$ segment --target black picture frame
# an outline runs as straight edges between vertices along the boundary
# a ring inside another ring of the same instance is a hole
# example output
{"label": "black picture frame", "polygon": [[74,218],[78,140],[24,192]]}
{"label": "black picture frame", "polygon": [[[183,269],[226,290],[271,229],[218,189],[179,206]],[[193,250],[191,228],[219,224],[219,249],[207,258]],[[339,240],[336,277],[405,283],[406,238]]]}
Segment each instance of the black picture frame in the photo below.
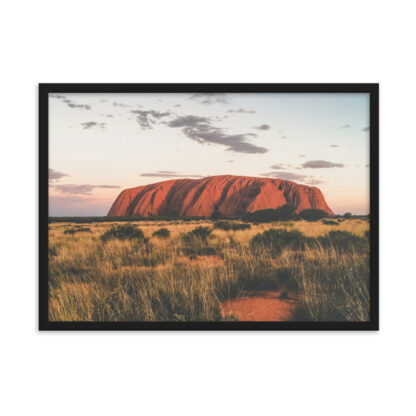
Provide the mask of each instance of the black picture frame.
{"label": "black picture frame", "polygon": [[[375,83],[305,84],[137,84],[63,84],[39,84],[39,330],[213,330],[217,331],[230,330],[379,330],[379,325],[379,85]],[[235,322],[228,321],[220,322],[52,322],[48,320],[48,122],[48,93],[147,93],[368,93],[370,97],[370,280],[370,320],[366,322]]]}

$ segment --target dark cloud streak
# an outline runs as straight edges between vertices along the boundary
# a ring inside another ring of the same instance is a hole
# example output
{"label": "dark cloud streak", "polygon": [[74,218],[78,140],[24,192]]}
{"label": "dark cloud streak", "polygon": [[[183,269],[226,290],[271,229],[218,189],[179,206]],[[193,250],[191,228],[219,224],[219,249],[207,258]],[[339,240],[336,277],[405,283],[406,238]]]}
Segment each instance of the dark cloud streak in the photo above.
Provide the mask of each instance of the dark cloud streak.
{"label": "dark cloud streak", "polygon": [[170,127],[176,128],[180,127],[185,135],[189,138],[197,142],[202,144],[206,143],[223,145],[227,147],[226,151],[232,151],[242,153],[247,153],[251,154],[258,153],[266,153],[269,149],[251,144],[247,140],[251,137],[256,137],[258,136],[252,133],[236,134],[226,134],[223,129],[213,126],[209,118],[192,115],[178,117],[167,124]]}

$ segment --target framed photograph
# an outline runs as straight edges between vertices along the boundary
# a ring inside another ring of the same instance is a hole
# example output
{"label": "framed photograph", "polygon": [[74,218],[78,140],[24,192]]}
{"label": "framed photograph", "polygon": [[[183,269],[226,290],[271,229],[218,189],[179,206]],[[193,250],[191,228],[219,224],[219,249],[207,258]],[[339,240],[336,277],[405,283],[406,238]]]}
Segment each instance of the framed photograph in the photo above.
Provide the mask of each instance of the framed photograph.
{"label": "framed photograph", "polygon": [[378,84],[39,84],[40,271],[39,276],[39,329],[44,330],[378,330]]}

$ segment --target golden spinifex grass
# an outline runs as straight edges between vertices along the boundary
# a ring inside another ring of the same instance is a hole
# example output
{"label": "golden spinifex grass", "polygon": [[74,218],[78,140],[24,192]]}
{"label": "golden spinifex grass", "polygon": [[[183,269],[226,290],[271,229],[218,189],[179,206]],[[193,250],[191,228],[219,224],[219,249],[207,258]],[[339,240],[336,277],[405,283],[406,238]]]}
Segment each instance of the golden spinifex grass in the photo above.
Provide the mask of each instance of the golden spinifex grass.
{"label": "golden spinifex grass", "polygon": [[[352,219],[343,221],[336,226],[302,221],[252,225],[250,229],[234,231],[214,228],[212,221],[179,221],[139,222],[130,224],[142,230],[145,238],[125,239],[100,237],[117,224],[111,223],[91,223],[86,227],[68,223],[54,223],[49,225],[49,320],[56,321],[213,321],[226,319],[221,314],[221,302],[262,290],[279,290],[297,293],[298,305],[293,320],[336,321],[365,321],[369,319],[369,257],[368,242],[365,236],[370,224],[363,220]],[[266,244],[252,244],[253,237],[269,229],[299,230],[306,239],[302,247],[281,247],[277,250]],[[319,238],[334,230],[347,231],[361,237],[357,247],[354,242],[345,246],[331,244]],[[200,226],[213,230],[206,238],[183,236]],[[170,232],[154,233],[164,227]]]}

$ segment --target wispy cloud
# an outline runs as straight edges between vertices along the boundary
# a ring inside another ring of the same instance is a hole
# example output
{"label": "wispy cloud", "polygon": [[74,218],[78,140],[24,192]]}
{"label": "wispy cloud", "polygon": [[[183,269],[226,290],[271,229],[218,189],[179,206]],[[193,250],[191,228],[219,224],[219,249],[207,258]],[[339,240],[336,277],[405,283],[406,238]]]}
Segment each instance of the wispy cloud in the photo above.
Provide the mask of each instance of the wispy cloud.
{"label": "wispy cloud", "polygon": [[149,172],[140,174],[140,176],[144,177],[148,177],[169,178],[176,178],[180,177],[191,178],[202,178],[205,176],[194,174],[183,174],[178,172],[172,171],[158,170],[160,171]]}
{"label": "wispy cloud", "polygon": [[368,126],[366,127],[361,130],[365,131],[365,132],[370,130],[370,127]]}
{"label": "wispy cloud", "polygon": [[313,160],[303,163],[302,166],[304,168],[310,168],[314,169],[325,168],[343,168],[345,164],[339,163],[334,163],[329,161],[321,160]]}
{"label": "wispy cloud", "polygon": [[269,167],[272,169],[281,170],[282,170],[286,169],[285,165],[281,163],[276,163],[278,164],[275,164]]}
{"label": "wispy cloud", "polygon": [[53,188],[57,191],[62,194],[79,195],[90,195],[94,189],[99,188],[113,189],[120,188],[120,186],[108,185],[93,185],[85,184],[81,185],[71,184],[61,184],[59,185],[54,185]]}
{"label": "wispy cloud", "polygon": [[89,121],[91,122],[85,122],[81,123],[81,126],[83,126],[83,129],[90,129],[94,127],[101,127],[101,129],[105,129],[106,123],[101,123],[93,121]]}
{"label": "wispy cloud", "polygon": [[297,157],[302,158],[306,157],[306,154],[301,154]]}
{"label": "wispy cloud", "polygon": [[80,104],[76,103],[72,100],[68,99],[66,96],[58,94],[50,94],[50,97],[55,98],[60,100],[68,106],[68,107],[73,108],[83,108],[81,109],[91,110],[91,106],[88,104]]}
{"label": "wispy cloud", "polygon": [[271,126],[267,124],[263,124],[259,126],[255,126],[252,128],[256,129],[266,131],[271,129]]}
{"label": "wispy cloud", "polygon": [[115,107],[128,108],[131,106],[120,102],[113,102],[112,105]]}
{"label": "wispy cloud", "polygon": [[232,113],[249,114],[253,114],[257,112],[253,110],[248,110],[241,108],[237,109],[230,109],[229,108],[228,113]]}
{"label": "wispy cloud", "polygon": [[352,127],[348,124],[346,124],[342,126],[341,125],[340,129],[344,129]]}
{"label": "wispy cloud", "polygon": [[190,99],[198,102],[202,104],[208,105],[217,103],[224,104],[228,104],[229,100],[225,93],[195,93],[190,96]]}
{"label": "wispy cloud", "polygon": [[337,148],[340,146],[338,145],[332,144],[334,145],[331,145],[328,147]]}
{"label": "wispy cloud", "polygon": [[262,174],[261,176],[270,177],[284,180],[297,181],[304,181],[310,177],[307,175],[302,174],[298,174],[291,172],[276,171],[274,172],[270,172]]}
{"label": "wispy cloud", "polygon": [[247,141],[249,138],[258,136],[252,133],[234,134],[228,134],[221,128],[214,126],[210,118],[192,115],[180,116],[166,124],[170,127],[176,128],[180,127],[185,135],[189,138],[201,144],[206,143],[223,145],[227,147],[226,151],[232,151],[242,153],[266,153],[268,149],[253,144]]}
{"label": "wispy cloud", "polygon": [[172,114],[170,111],[162,112],[155,110],[131,110],[131,113],[136,116],[136,121],[138,122],[142,129],[152,129],[155,124],[159,120],[164,117],[170,116]]}
{"label": "wispy cloud", "polygon": [[57,181],[64,177],[68,177],[69,175],[65,173],[60,172],[53,169],[49,168],[48,174],[50,182]]}
{"label": "wispy cloud", "polygon": [[290,181],[299,182],[304,184],[313,186],[324,183],[324,182],[310,175],[300,174],[284,171],[273,171],[275,172],[270,172],[262,174],[261,176]]}

